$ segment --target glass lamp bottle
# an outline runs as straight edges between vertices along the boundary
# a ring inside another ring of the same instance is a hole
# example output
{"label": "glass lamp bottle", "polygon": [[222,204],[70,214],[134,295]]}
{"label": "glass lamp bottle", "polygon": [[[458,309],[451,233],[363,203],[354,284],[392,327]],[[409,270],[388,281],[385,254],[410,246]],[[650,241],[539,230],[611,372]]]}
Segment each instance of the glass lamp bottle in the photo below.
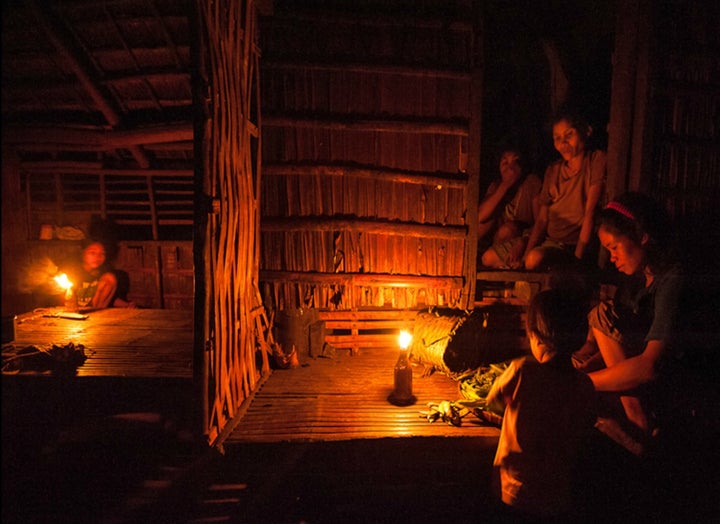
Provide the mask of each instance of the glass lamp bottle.
{"label": "glass lamp bottle", "polygon": [[396,405],[409,405],[415,402],[415,398],[412,392],[412,368],[408,356],[408,347],[412,339],[411,335],[403,330],[400,335],[399,339],[400,347],[400,353],[397,361],[394,367],[394,388],[392,393],[389,398],[390,402]]}
{"label": "glass lamp bottle", "polygon": [[78,299],[76,294],[73,290],[73,286],[68,287],[65,293],[65,309],[69,311],[74,311],[78,310]]}

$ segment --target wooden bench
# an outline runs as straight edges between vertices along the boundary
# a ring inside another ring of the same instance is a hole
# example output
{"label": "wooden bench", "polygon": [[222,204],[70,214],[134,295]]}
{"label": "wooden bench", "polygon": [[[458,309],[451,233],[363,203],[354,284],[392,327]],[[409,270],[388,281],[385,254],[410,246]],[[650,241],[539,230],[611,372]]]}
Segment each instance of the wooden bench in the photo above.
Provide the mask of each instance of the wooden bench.
{"label": "wooden bench", "polygon": [[361,309],[349,311],[334,311],[320,310],[319,319],[325,322],[326,334],[325,341],[338,349],[350,349],[352,354],[357,354],[361,348],[398,348],[398,335],[401,329],[412,331],[417,313],[423,309],[416,308],[399,310],[391,309]]}
{"label": "wooden bench", "polygon": [[476,305],[491,302],[499,301],[521,305],[527,305],[532,297],[539,291],[548,287],[549,281],[549,273],[545,272],[526,271],[522,270],[483,269],[478,271],[476,277]]}

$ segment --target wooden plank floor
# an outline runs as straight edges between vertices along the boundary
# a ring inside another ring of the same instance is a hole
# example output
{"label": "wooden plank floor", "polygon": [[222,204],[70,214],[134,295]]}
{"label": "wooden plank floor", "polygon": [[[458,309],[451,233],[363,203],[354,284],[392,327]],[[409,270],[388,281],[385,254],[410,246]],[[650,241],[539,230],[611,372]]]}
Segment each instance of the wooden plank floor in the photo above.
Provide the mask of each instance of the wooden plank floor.
{"label": "wooden plank floor", "polygon": [[[64,346],[70,343],[84,346],[84,352],[87,358],[76,370],[77,377],[127,377],[192,379],[193,331],[193,313],[181,310],[109,308],[87,313],[87,318],[81,320],[58,317],[64,308],[45,308],[18,316],[14,343],[3,346],[3,363],[17,355],[18,351],[32,345],[41,348],[49,349],[53,344]],[[7,372],[4,366],[3,375],[10,375],[19,371]],[[37,374],[50,374],[41,370]]]}
{"label": "wooden plank floor", "polygon": [[414,405],[400,407],[390,404],[387,399],[393,388],[393,368],[399,353],[391,349],[364,349],[355,355],[338,351],[334,358],[306,358],[299,368],[274,371],[256,394],[226,443],[300,441],[324,441],[394,437],[497,437],[500,429],[485,424],[473,415],[466,416],[461,427],[452,426],[441,421],[430,423],[419,413],[427,408],[427,403],[459,399],[458,382],[438,372],[424,378],[422,366],[413,366],[413,392],[417,399]]}

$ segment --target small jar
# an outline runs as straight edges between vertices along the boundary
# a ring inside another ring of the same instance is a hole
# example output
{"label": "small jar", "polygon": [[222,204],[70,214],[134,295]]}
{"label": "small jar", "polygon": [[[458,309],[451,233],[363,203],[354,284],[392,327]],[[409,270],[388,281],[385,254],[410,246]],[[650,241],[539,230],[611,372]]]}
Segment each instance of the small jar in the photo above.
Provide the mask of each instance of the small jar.
{"label": "small jar", "polygon": [[65,298],[65,309],[69,311],[78,311],[78,301],[77,296],[74,292],[72,288],[70,288],[66,291]]}

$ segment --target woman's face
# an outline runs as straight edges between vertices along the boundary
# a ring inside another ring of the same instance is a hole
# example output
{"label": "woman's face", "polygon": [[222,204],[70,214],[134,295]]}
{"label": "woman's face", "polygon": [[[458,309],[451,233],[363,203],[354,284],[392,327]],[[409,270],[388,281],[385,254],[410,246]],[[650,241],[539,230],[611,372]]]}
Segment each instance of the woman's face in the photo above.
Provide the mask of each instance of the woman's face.
{"label": "woman's face", "polygon": [[83,253],[83,264],[86,270],[91,271],[100,268],[104,263],[106,259],[106,253],[102,244],[97,242],[91,244],[86,247]]}
{"label": "woman's face", "polygon": [[643,270],[645,266],[645,250],[644,246],[645,238],[640,245],[626,235],[615,234],[610,231],[602,224],[598,231],[598,235],[601,245],[609,251],[610,259],[619,271],[628,275],[633,275]]}
{"label": "woman's face", "polygon": [[555,149],[558,151],[566,162],[584,153],[585,145],[584,137],[568,121],[563,119],[553,125],[553,140]]}

